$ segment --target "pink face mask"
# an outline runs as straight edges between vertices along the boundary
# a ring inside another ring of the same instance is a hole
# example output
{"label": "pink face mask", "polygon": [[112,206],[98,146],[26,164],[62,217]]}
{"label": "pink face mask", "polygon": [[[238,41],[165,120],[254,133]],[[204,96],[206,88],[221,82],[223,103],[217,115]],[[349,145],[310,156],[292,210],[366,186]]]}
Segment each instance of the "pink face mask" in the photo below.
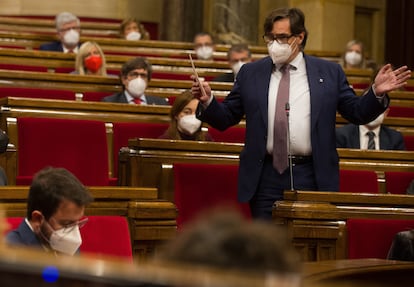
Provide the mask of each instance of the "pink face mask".
{"label": "pink face mask", "polygon": [[84,62],[86,69],[94,73],[98,71],[101,68],[102,64],[102,57],[98,55],[92,55],[85,58]]}

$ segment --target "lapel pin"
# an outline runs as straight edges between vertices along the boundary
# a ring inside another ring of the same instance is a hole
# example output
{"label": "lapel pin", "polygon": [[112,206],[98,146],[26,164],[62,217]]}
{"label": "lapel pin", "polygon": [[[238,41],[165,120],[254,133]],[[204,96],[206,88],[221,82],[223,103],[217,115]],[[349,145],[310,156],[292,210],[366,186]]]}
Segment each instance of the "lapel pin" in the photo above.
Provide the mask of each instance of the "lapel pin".
{"label": "lapel pin", "polygon": [[319,80],[320,83],[323,83],[323,79],[321,77]]}

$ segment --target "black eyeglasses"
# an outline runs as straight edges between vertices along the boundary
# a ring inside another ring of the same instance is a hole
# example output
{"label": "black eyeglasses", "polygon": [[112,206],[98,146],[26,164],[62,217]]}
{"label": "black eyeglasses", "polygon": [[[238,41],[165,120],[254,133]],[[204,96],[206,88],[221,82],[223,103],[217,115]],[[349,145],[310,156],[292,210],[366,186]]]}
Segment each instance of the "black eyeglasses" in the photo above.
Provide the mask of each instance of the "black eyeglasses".
{"label": "black eyeglasses", "polygon": [[286,44],[291,37],[296,36],[293,34],[277,34],[277,35],[269,33],[270,34],[267,34],[263,35],[263,39],[266,44],[268,45],[272,43],[275,39],[279,44]]}
{"label": "black eyeglasses", "polygon": [[134,72],[130,72],[129,74],[128,72],[128,77],[131,77],[129,78],[134,79],[140,77],[144,79],[145,79],[149,76],[148,75],[147,73],[140,73]]}

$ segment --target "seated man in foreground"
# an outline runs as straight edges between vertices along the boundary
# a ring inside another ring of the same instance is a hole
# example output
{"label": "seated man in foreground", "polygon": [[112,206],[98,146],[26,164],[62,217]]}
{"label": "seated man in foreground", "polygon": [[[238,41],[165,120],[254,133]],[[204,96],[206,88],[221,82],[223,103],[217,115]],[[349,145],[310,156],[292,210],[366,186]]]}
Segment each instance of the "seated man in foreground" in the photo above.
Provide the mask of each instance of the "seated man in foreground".
{"label": "seated man in foreground", "polygon": [[64,168],[45,168],[36,174],[30,187],[27,203],[27,216],[19,226],[18,228],[10,232],[6,236],[6,243],[13,245],[41,248],[48,252],[54,252],[56,255],[61,254],[74,255],[78,250],[82,242],[79,229],[87,222],[87,218],[83,218],[85,207],[93,200],[91,195],[86,188],[74,175]]}

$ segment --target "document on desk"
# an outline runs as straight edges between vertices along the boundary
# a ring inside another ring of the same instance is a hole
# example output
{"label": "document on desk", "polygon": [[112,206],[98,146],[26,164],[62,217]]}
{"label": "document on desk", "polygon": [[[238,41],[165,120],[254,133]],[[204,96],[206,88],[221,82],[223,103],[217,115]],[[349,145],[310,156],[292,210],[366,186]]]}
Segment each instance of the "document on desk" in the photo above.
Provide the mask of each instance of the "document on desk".
{"label": "document on desk", "polygon": [[198,74],[195,68],[194,62],[190,53],[189,52],[189,57],[192,67],[194,77],[195,76],[197,83],[198,83],[201,90],[202,95],[206,97],[207,97],[207,95],[202,84],[202,82],[198,76]]}

